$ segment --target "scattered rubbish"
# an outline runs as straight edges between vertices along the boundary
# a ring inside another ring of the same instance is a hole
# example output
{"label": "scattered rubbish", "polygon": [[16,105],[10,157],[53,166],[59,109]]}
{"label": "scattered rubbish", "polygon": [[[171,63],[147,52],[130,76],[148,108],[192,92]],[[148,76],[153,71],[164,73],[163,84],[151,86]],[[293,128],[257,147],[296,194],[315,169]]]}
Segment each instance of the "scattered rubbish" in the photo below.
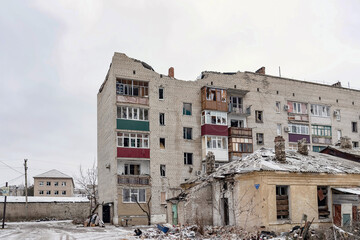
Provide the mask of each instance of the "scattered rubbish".
{"label": "scattered rubbish", "polygon": [[135,229],[134,232],[135,232],[135,236],[141,236],[142,232],[140,229]]}
{"label": "scattered rubbish", "polygon": [[169,228],[159,224],[157,224],[157,228],[165,233],[167,233],[169,230]]}

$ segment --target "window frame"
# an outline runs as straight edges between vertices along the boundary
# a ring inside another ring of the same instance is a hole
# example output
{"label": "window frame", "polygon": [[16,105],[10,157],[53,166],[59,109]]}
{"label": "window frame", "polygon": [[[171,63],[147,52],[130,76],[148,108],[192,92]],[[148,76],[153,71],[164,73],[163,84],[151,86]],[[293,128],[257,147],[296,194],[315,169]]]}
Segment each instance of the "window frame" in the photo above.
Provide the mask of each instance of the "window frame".
{"label": "window frame", "polygon": [[[207,135],[206,137],[205,135],[206,147],[207,149],[211,149],[228,150],[228,137],[222,136],[211,136]],[[210,142],[209,140],[210,138]]]}
{"label": "window frame", "polygon": [[[166,142],[165,138],[159,138],[159,143],[160,149],[165,149],[166,147]],[[163,141],[163,147],[161,146],[162,144]]]}
{"label": "window frame", "polygon": [[[127,163],[125,163],[124,166],[124,175],[129,176],[136,176],[141,175],[141,164]],[[136,174],[137,173],[139,174]]]}
{"label": "window frame", "polygon": [[[117,132],[117,147],[129,148],[148,149],[149,147],[149,141],[150,137],[148,133],[125,132],[124,132]],[[132,144],[133,142],[134,144],[134,145]]]}
{"label": "window frame", "polygon": [[164,88],[163,87],[159,87],[159,97],[158,95],[159,99],[160,100],[164,100]]}
{"label": "window frame", "polygon": [[[142,203],[146,203],[146,189],[140,189],[128,188],[124,188],[122,192],[122,202],[125,203],[137,203],[135,202]],[[140,194],[142,194],[143,192],[143,201],[141,201],[141,197]],[[128,192],[128,196],[123,192],[129,191]],[[134,201],[133,195],[134,196],[136,196],[136,200]],[[141,191],[142,193],[139,192]],[[128,199],[125,199],[126,198]]]}
{"label": "window frame", "polygon": [[193,153],[185,152],[184,153],[184,165],[193,165]]}
{"label": "window frame", "polygon": [[351,128],[353,133],[357,133],[358,131],[358,126],[357,121],[352,121],[351,124]]}
{"label": "window frame", "polygon": [[159,113],[159,125],[161,126],[165,126],[165,113]]}
{"label": "window frame", "polygon": [[[256,141],[257,145],[264,145],[264,133],[256,133]],[[262,139],[262,143],[260,140],[260,135]]]}
{"label": "window frame", "polygon": [[[119,105],[118,107],[117,105],[117,119],[130,120],[140,121],[144,121],[148,122],[149,120],[149,109],[147,108],[135,107]],[[136,118],[133,116],[137,116]]]}
{"label": "window frame", "polygon": [[183,127],[183,139],[188,140],[193,140],[192,128],[187,127]]}
{"label": "window frame", "polygon": [[[116,94],[119,95],[129,96],[140,97],[148,98],[149,96],[149,82],[145,81],[134,80],[126,79],[116,79]],[[139,94],[134,94],[136,92]]]}
{"label": "window frame", "polygon": [[160,164],[160,176],[162,177],[166,177],[166,165],[164,164]]}
{"label": "window frame", "polygon": [[[296,124],[290,124],[288,125],[290,129],[289,133],[292,134],[293,134],[310,135],[309,128],[309,126],[308,125]],[[305,129],[304,133],[303,130],[303,129]],[[293,131],[295,128],[295,132]]]}
{"label": "window frame", "polygon": [[46,184],[46,186],[51,186],[51,181],[47,181]]}
{"label": "window frame", "polygon": [[281,111],[281,102],[280,101],[276,101],[275,104],[275,111],[276,113],[280,113]]}
{"label": "window frame", "polygon": [[[192,103],[188,103],[184,102],[183,105],[183,115],[186,116],[184,115],[188,116],[192,116]],[[188,106],[190,110],[188,111],[187,112],[186,106]]]}
{"label": "window frame", "polygon": [[262,110],[255,110],[255,122],[258,123],[263,123],[264,121],[264,111]]}
{"label": "window frame", "polygon": [[[290,220],[290,197],[289,199],[290,191],[290,187],[287,185],[276,185],[276,192],[275,190],[276,198],[276,212],[277,220]],[[278,201],[285,201],[283,200],[287,200],[287,207],[288,215],[279,215],[279,211],[286,211],[286,209],[280,209],[278,210],[277,206],[281,205],[285,205],[286,207],[286,204],[278,204]],[[286,198],[282,196],[286,196],[287,198],[288,199],[284,199],[282,198]],[[285,188],[285,193],[283,193],[283,191]]]}

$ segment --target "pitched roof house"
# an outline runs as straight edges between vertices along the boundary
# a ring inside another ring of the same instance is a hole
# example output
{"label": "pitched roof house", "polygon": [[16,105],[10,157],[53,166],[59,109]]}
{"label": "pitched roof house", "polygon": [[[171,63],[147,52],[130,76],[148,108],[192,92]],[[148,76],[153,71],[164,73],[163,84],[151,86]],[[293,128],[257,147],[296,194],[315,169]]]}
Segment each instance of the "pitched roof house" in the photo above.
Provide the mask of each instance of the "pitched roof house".
{"label": "pitched roof house", "polygon": [[47,172],[34,176],[34,196],[60,197],[72,197],[74,190],[74,183],[73,178],[57,170],[54,169]]}
{"label": "pitched roof house", "polygon": [[263,148],[244,158],[233,161],[220,167],[213,173],[188,182],[182,185],[184,192],[178,196],[168,200],[168,216],[169,222],[178,224],[195,223],[196,219],[201,219],[205,224],[218,225],[235,225],[248,229],[256,228],[277,231],[286,231],[297,225],[300,225],[306,214],[308,220],[314,219],[312,226],[319,227],[333,223],[340,225],[351,224],[352,220],[357,218],[357,211],[359,203],[360,169],[360,163],[355,162],[328,155],[312,152],[306,155],[293,151],[278,150],[276,144],[274,149]]}

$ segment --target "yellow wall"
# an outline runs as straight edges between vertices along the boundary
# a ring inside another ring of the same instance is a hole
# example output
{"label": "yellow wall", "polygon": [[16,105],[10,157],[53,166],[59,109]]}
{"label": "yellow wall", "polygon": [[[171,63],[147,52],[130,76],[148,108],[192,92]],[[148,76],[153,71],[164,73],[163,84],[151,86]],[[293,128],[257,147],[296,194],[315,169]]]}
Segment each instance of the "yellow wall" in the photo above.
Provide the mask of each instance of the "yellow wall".
{"label": "yellow wall", "polygon": [[[347,175],[343,174],[339,175],[329,174],[301,173],[263,172],[254,172],[256,173],[243,174],[236,176],[236,188],[238,192],[238,200],[236,225],[246,228],[251,228],[251,229],[263,227],[268,230],[281,231],[287,231],[296,225],[300,225],[304,213],[308,216],[308,221],[314,218],[313,227],[321,227],[330,223],[332,218],[326,220],[318,218],[317,193],[317,186],[341,187],[352,187],[360,185],[360,175]],[[289,200],[290,220],[277,220],[276,213],[276,185],[289,185]],[[329,211],[331,211],[332,202],[331,191],[328,192],[329,202]],[[254,184],[261,184],[257,191]]]}

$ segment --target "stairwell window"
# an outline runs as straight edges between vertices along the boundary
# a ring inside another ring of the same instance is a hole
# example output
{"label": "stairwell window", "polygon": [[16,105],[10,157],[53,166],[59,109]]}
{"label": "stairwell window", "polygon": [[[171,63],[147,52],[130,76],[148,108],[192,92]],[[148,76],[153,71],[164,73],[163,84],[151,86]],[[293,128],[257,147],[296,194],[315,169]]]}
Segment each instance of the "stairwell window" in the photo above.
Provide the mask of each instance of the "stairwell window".
{"label": "stairwell window", "polygon": [[264,134],[262,133],[256,133],[256,137],[257,145],[263,145],[264,143]]}
{"label": "stairwell window", "polygon": [[184,165],[192,165],[193,163],[193,153],[184,153]]}
{"label": "stairwell window", "polygon": [[192,128],[190,128],[184,127],[183,130],[183,138],[189,140],[193,139],[192,138]]}
{"label": "stairwell window", "polygon": [[160,149],[165,149],[165,138],[160,138]]}
{"label": "stairwell window", "polygon": [[358,122],[352,122],[352,132],[358,132],[357,123]]}
{"label": "stairwell window", "polygon": [[183,103],[183,115],[192,115],[192,104],[190,103]]}
{"label": "stairwell window", "polygon": [[255,111],[256,123],[263,123],[263,111],[259,111],[257,110]]}
{"label": "stairwell window", "polygon": [[164,98],[164,89],[163,88],[159,88],[159,100],[163,100]]}
{"label": "stairwell window", "polygon": [[280,113],[281,105],[281,104],[278,100],[275,105],[275,107],[276,113]]}
{"label": "stairwell window", "polygon": [[165,113],[159,113],[159,122],[161,126],[164,126],[165,124]]}
{"label": "stairwell window", "polygon": [[165,177],[166,175],[166,165],[160,165],[160,176]]}

